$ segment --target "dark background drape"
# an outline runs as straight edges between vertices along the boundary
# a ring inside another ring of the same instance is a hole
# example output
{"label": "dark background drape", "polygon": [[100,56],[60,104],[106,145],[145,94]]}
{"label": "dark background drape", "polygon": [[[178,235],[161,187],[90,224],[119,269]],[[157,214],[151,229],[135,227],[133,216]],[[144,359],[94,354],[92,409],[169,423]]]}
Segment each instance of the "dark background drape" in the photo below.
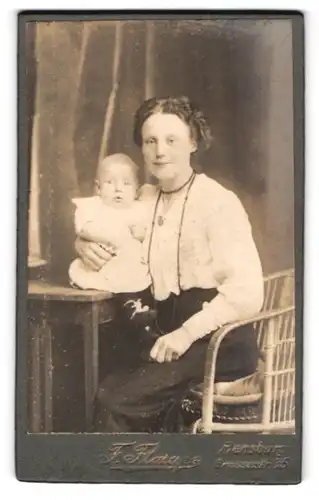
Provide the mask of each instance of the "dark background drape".
{"label": "dark background drape", "polygon": [[[140,150],[132,143],[133,113],[146,97],[185,94],[202,108],[210,121],[214,140],[212,148],[194,159],[196,167],[236,192],[247,209],[265,273],[293,266],[293,122],[291,32],[290,21],[229,20],[225,21],[147,21],[132,21],[121,24],[122,48],[119,71],[119,85],[114,116],[107,145],[107,153],[126,152],[141,165],[141,181],[145,178]],[[40,223],[43,257],[47,262],[42,276],[52,282],[67,283],[67,267],[74,256],[73,204],[71,200],[75,195],[91,195],[99,153],[107,103],[111,91],[116,22],[63,22],[39,23],[28,31],[28,90],[31,122],[34,107],[39,116],[39,152],[41,199]],[[73,408],[82,397],[82,389],[64,388],[64,393],[73,393]],[[62,347],[58,358],[62,372],[65,362]],[[82,358],[77,343],[71,346],[77,358]],[[62,422],[67,418],[69,407],[59,415]]]}

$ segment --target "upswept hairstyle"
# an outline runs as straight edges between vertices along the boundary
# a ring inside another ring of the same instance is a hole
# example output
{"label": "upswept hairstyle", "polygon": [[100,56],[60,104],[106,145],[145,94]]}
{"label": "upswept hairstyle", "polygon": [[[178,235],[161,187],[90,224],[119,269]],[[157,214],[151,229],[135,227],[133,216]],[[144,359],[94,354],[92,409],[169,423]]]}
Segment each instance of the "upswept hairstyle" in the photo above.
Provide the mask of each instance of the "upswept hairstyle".
{"label": "upswept hairstyle", "polygon": [[133,135],[134,133],[134,141],[140,148],[142,145],[142,139],[141,130],[144,123],[152,114],[160,113],[173,114],[177,116],[189,127],[191,138],[196,141],[197,147],[198,148],[208,149],[210,147],[212,140],[211,132],[207,120],[201,111],[192,103],[188,97],[184,96],[178,96],[180,97],[153,98],[146,100],[135,113]]}

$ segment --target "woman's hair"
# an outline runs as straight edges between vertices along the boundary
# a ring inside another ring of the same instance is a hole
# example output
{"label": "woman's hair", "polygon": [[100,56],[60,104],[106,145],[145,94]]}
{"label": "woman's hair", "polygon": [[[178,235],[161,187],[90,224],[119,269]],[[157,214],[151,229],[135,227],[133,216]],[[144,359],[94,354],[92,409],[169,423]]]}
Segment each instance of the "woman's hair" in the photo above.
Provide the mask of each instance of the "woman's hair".
{"label": "woman's hair", "polygon": [[177,116],[189,127],[191,137],[195,140],[198,147],[203,146],[203,149],[207,149],[210,147],[212,139],[210,129],[206,119],[202,112],[196,107],[193,104],[188,97],[180,96],[179,97],[153,98],[146,100],[136,112],[134,120],[134,141],[140,148],[142,144],[142,137],[141,130],[144,123],[150,116],[157,113],[172,114]]}

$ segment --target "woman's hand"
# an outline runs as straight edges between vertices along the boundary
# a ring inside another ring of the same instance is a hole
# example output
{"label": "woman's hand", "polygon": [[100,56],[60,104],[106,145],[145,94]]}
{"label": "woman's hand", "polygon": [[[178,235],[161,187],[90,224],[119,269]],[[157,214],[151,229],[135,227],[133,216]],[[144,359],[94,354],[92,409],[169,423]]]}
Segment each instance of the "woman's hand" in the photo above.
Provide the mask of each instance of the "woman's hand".
{"label": "woman's hand", "polygon": [[162,336],[157,339],[150,353],[151,359],[160,363],[165,362],[169,362],[177,359],[185,353],[193,343],[193,340],[185,329],[182,327],[168,334]]}
{"label": "woman's hand", "polygon": [[103,246],[97,243],[91,242],[78,237],[75,242],[75,250],[86,265],[93,270],[97,271],[116,254],[114,249],[111,245],[109,246],[103,244]]}

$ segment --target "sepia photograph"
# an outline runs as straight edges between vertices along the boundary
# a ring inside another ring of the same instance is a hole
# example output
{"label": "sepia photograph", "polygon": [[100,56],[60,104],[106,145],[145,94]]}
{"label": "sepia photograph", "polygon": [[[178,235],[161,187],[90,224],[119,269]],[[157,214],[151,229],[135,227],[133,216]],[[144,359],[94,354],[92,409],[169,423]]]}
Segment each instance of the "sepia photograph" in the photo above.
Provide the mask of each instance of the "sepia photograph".
{"label": "sepia photograph", "polygon": [[[28,224],[22,244],[26,281],[23,332],[23,349],[18,352],[17,363],[23,371],[17,417],[29,439],[37,435],[50,439],[51,435],[111,436],[105,463],[124,469],[134,462],[142,467],[139,448],[164,435],[198,436],[218,443],[219,455],[214,468],[230,471],[229,458],[240,452],[242,461],[255,451],[259,458],[243,469],[289,469],[291,458],[272,451],[273,439],[296,439],[296,419],[301,410],[300,394],[296,396],[296,360],[301,344],[301,320],[296,330],[296,313],[302,316],[302,223],[296,226],[296,207],[303,209],[303,163],[296,165],[296,110],[296,102],[293,17],[241,16],[105,16],[44,19],[39,15],[24,19],[19,41],[24,52],[19,64],[22,86],[19,90],[23,105],[20,115],[22,158],[18,168],[27,172],[25,219]],[[200,457],[188,450],[189,458],[179,468],[186,469],[200,465]],[[233,451],[245,434],[247,451]],[[265,454],[269,464],[263,467],[260,460]],[[163,464],[156,456],[152,463]]]}

